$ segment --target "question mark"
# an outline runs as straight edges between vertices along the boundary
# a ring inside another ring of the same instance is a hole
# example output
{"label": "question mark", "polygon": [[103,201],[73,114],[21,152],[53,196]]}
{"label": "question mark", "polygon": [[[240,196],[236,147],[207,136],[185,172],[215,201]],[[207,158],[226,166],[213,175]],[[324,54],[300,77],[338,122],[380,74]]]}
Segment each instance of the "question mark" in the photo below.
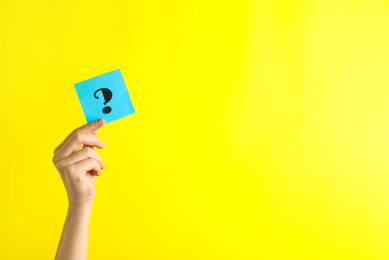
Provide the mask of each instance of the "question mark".
{"label": "question mark", "polygon": [[[94,97],[97,99],[99,99],[98,95],[97,97],[96,94],[97,92],[101,91],[103,95],[105,101],[104,104],[105,106],[112,98],[112,93],[109,89],[105,88],[100,88],[94,92]],[[103,108],[102,112],[105,114],[107,114],[111,112],[111,107],[107,106]]]}

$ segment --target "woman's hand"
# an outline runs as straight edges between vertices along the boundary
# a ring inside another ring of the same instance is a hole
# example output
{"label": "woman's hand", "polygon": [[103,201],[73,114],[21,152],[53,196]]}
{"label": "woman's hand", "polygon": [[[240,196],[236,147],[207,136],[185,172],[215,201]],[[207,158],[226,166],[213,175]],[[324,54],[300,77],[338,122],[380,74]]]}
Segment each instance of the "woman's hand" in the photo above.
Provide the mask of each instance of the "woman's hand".
{"label": "woman's hand", "polygon": [[98,119],[98,120],[91,122],[76,129],[54,150],[53,162],[57,169],[61,177],[66,189],[70,206],[75,206],[89,204],[93,203],[95,192],[94,184],[97,176],[100,176],[100,171],[105,168],[104,164],[99,154],[95,151],[94,147],[97,147],[101,149],[105,147],[105,145],[97,136],[97,130],[102,127],[105,123],[104,119]]}

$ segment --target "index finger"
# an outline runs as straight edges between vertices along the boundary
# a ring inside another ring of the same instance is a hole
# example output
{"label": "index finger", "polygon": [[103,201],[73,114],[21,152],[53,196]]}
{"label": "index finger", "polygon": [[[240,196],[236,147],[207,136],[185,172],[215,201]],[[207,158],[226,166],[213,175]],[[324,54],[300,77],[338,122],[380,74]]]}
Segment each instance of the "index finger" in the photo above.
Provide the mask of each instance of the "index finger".
{"label": "index finger", "polygon": [[94,121],[88,123],[72,131],[63,141],[59,146],[55,148],[54,153],[54,154],[59,150],[60,150],[67,140],[71,138],[74,134],[79,133],[87,132],[88,133],[96,134],[98,129],[102,127],[105,123],[105,119],[101,118]]}

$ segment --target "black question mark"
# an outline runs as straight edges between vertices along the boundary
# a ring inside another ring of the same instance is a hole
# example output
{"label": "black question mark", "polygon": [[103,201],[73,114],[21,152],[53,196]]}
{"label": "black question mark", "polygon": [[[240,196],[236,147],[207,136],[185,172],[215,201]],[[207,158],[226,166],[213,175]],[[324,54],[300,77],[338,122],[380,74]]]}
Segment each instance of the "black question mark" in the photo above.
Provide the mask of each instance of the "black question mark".
{"label": "black question mark", "polygon": [[[105,101],[104,104],[105,106],[112,98],[112,92],[107,88],[100,88],[94,92],[94,97],[97,99],[99,99],[98,95],[97,97],[96,94],[97,92],[102,91],[103,96]],[[102,112],[105,114],[107,114],[111,112],[111,107],[107,106],[103,108]]]}

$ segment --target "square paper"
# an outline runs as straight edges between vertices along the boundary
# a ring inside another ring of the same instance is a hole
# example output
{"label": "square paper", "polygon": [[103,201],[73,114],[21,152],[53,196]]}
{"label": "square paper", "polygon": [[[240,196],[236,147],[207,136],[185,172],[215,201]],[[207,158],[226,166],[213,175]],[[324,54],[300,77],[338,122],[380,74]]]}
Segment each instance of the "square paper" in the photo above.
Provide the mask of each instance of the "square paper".
{"label": "square paper", "polygon": [[116,120],[131,114],[135,113],[130,97],[123,78],[120,69],[112,71],[75,84],[74,84],[86,118],[88,123],[103,117],[106,123]]}

